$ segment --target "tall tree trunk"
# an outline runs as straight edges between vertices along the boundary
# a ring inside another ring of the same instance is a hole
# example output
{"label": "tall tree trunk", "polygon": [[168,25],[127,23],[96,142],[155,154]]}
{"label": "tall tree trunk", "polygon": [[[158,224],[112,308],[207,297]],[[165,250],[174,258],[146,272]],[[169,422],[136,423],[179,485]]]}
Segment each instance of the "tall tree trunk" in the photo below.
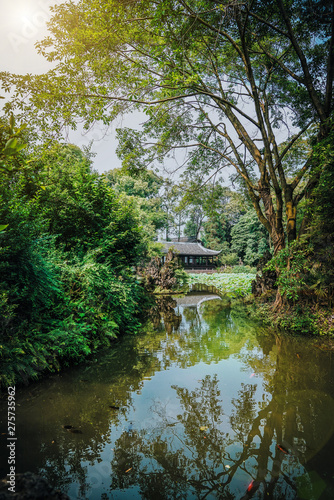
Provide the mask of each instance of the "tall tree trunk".
{"label": "tall tree trunk", "polygon": [[270,235],[273,243],[274,249],[274,255],[276,255],[281,249],[285,247],[285,237],[282,220],[282,216],[281,203],[280,203],[276,212],[273,205],[273,203],[269,185],[265,182],[262,181],[259,191],[261,198],[262,198],[265,210],[265,214],[270,226]]}
{"label": "tall tree trunk", "polygon": [[[281,194],[281,192],[276,192],[276,211],[274,207],[269,184],[265,179],[261,179],[259,192],[264,205],[266,218],[270,225],[270,234],[274,248],[274,256],[276,256],[279,251],[285,248],[285,237],[282,218],[283,209],[282,211],[283,204]],[[279,309],[283,303],[283,298],[278,287],[275,302],[273,307],[274,311]],[[276,266],[276,275],[279,276],[279,268]]]}
{"label": "tall tree trunk", "polygon": [[287,237],[288,243],[290,243],[295,240],[297,235],[296,232],[296,225],[297,205],[294,201],[293,196],[293,186],[286,184],[284,192],[285,200],[285,207],[287,223],[286,228]]}
{"label": "tall tree trunk", "polygon": [[297,210],[296,205],[295,207],[292,200],[286,203],[286,209],[287,225],[286,227],[288,243],[290,243],[296,239],[296,218]]}

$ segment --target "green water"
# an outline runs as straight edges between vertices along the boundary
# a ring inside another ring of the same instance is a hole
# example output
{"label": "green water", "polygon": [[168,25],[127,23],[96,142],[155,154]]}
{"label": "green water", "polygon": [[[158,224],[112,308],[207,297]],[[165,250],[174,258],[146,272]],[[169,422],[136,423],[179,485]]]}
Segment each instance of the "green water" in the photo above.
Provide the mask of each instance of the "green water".
{"label": "green water", "polygon": [[[32,471],[42,475],[74,499],[247,499],[307,499],[321,500],[334,498],[334,380],[332,352],[321,349],[313,341],[272,334],[250,321],[242,307],[231,307],[228,301],[203,291],[176,299],[159,297],[157,306],[151,311],[151,320],[141,335],[123,337],[111,348],[86,364],[18,391],[16,397],[17,445],[17,472]],[[6,424],[6,406],[1,401],[1,476],[7,475]],[[70,424],[78,433],[64,429]]]}

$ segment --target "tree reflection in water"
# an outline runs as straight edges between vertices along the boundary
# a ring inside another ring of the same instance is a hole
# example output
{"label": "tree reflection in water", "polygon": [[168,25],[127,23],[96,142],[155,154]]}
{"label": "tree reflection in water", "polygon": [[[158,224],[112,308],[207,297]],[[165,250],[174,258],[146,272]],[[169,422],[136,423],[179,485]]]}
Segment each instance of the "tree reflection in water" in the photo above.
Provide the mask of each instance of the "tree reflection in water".
{"label": "tree reflection in water", "polygon": [[[313,484],[304,466],[310,459],[329,439],[333,432],[332,418],[334,407],[333,398],[318,390],[303,389],[308,362],[299,364],[300,355],[291,361],[291,343],[289,338],[259,335],[258,341],[263,343],[263,350],[250,350],[246,353],[238,353],[257,374],[263,377],[264,391],[260,402],[256,396],[257,383],[242,384],[237,396],[231,399],[233,410],[225,413],[218,375],[206,375],[194,391],[180,385],[173,385],[183,410],[174,418],[169,417],[164,406],[155,405],[152,409],[159,417],[159,425],[153,430],[145,430],[122,434],[116,444],[117,448],[112,464],[113,473],[111,487],[116,490],[138,485],[143,498],[214,498],[233,499],[268,498],[277,500],[301,498],[318,499],[326,486],[317,473],[313,479]],[[183,313],[193,330],[197,330],[199,315],[197,307],[190,306]],[[208,311],[210,307],[219,311],[217,303],[207,304],[202,316],[210,323]],[[124,459],[124,448],[130,456],[119,466],[119,452]],[[133,469],[125,477],[124,470],[133,463]]]}
{"label": "tree reflection in water", "polygon": [[158,331],[165,329],[168,334],[174,333],[172,331],[177,331],[180,325],[182,319],[182,315],[176,314],[175,309],[177,304],[173,297],[169,296],[157,296],[155,299],[155,305],[151,308],[150,313],[150,317],[154,328]]}
{"label": "tree reflection in water", "polygon": [[[300,450],[293,444],[296,436],[291,432],[292,426],[282,426],[282,416],[274,411],[274,399],[260,411],[253,397],[256,387],[252,384],[244,385],[237,396],[233,401],[234,409],[228,425],[223,410],[223,406],[217,376],[206,376],[195,391],[190,391],[185,387],[173,386],[184,410],[172,421],[165,415],[163,407],[154,409],[160,416],[160,428],[156,427],[154,432],[142,431],[122,434],[118,440],[112,465],[113,472],[111,486],[112,490],[127,489],[134,485],[138,485],[144,498],[156,498],[167,499],[196,497],[202,499],[211,497],[228,499],[243,498],[266,498],[277,499],[298,498],[298,476],[307,481],[307,474],[302,465],[305,458]],[[245,482],[245,477],[249,477],[250,491],[245,490],[243,495],[237,483]],[[280,450],[276,445],[278,441],[286,445],[288,453]],[[290,411],[290,420],[294,413],[294,419],[298,421],[298,412]],[[123,474],[129,467],[133,469],[127,474]],[[285,434],[284,441],[281,434]]]}
{"label": "tree reflection in water", "polygon": [[[243,308],[219,299],[204,301],[202,290],[186,298],[159,297],[144,334],[124,337],[109,351],[89,364],[45,383],[45,391],[40,390],[33,401],[26,395],[18,399],[17,419],[19,439],[17,445],[18,470],[40,472],[53,484],[68,491],[73,499],[127,498],[166,499],[275,499],[326,500],[334,497],[333,479],[334,461],[332,456],[334,415],[333,391],[334,381],[331,353],[319,350],[306,340],[266,332],[250,321]],[[82,434],[70,435],[61,426],[68,423],[81,426]]]}

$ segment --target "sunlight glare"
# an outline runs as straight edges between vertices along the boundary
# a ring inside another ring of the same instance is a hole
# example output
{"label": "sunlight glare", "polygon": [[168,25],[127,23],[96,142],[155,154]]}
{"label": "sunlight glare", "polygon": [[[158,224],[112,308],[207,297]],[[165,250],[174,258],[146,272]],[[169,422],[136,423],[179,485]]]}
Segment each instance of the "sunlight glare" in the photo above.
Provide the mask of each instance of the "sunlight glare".
{"label": "sunlight glare", "polygon": [[17,1],[6,9],[7,11],[4,16],[9,24],[11,28],[19,32],[25,30],[25,26],[29,26],[31,32],[33,31],[32,27],[39,29],[45,25],[50,16],[47,5],[45,1],[35,2],[27,0],[25,1]]}

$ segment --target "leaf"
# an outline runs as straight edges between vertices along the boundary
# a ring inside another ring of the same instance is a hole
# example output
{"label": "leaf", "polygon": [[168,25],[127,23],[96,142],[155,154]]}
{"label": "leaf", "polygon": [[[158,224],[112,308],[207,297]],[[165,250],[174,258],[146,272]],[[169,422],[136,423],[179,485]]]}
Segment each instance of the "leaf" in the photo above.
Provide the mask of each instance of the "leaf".
{"label": "leaf", "polygon": [[15,149],[15,153],[16,153],[27,147],[27,144],[22,144],[18,145]]}
{"label": "leaf", "polygon": [[5,151],[7,149],[12,149],[16,147],[17,143],[17,138],[14,137],[14,138],[9,139],[6,144],[4,150]]}
{"label": "leaf", "polygon": [[208,426],[201,426],[200,429],[202,431],[208,430]]}
{"label": "leaf", "polygon": [[11,129],[14,129],[15,123],[15,119],[13,114],[11,114],[10,119],[10,125]]}
{"label": "leaf", "polygon": [[8,156],[16,154],[27,146],[27,144],[18,144],[17,142],[17,138],[14,137],[14,138],[9,139],[6,144],[4,150],[3,148],[2,154]]}
{"label": "leaf", "polygon": [[27,128],[27,124],[23,124],[20,128],[16,130],[16,135],[17,135],[22,131]]}
{"label": "leaf", "polygon": [[0,231],[1,231],[5,230],[8,226],[8,224],[4,225],[0,225]]}

